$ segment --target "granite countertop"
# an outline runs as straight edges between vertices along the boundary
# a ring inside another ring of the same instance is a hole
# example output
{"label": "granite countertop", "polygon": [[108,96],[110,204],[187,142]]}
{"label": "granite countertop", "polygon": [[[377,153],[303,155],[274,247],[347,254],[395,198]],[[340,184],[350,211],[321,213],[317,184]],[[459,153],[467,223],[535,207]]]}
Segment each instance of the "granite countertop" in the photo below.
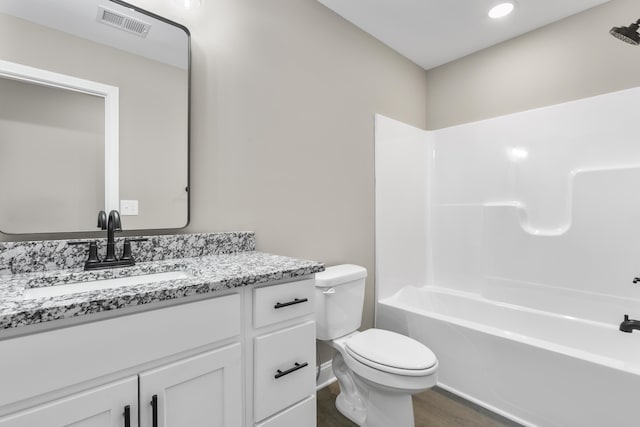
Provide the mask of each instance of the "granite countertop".
{"label": "granite countertop", "polygon": [[[132,267],[85,272],[82,268],[0,275],[0,330],[81,316],[89,314],[171,300],[195,295],[208,294],[239,287],[304,276],[325,270],[323,263],[251,251],[235,253],[141,262]],[[25,289],[75,283],[91,280],[107,279],[172,271],[177,270],[186,272],[192,277],[181,279],[64,295],[24,299]]]}

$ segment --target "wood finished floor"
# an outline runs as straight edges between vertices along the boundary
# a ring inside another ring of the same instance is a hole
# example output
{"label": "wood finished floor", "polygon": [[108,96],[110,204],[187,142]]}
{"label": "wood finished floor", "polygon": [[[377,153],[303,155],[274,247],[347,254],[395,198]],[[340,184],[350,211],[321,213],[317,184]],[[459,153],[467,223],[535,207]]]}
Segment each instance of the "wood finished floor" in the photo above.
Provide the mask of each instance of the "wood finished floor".
{"label": "wood finished floor", "polygon": [[[437,387],[414,396],[413,400],[416,427],[521,427],[520,424],[515,423]],[[317,427],[357,427],[356,425],[341,415],[335,407],[335,399],[339,391],[338,383],[333,384],[319,391],[317,395]]]}

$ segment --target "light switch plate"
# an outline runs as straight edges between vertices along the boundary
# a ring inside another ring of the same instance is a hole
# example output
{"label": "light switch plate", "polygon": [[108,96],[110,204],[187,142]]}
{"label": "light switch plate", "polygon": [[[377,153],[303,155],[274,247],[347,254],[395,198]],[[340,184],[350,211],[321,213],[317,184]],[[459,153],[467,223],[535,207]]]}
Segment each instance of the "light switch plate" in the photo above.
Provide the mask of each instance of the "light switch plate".
{"label": "light switch plate", "polygon": [[120,214],[123,215],[134,216],[139,214],[139,201],[137,200],[121,200],[120,203]]}

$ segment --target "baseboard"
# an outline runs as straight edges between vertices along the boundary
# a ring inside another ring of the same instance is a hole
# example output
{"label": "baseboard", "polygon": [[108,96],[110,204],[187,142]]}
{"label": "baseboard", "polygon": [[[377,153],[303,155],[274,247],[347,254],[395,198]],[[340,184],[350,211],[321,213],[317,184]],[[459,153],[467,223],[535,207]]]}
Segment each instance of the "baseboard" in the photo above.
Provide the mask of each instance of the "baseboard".
{"label": "baseboard", "polygon": [[316,382],[316,389],[319,390],[331,384],[337,380],[333,372],[332,367],[332,362],[330,359],[329,361],[322,363],[320,367],[320,372]]}

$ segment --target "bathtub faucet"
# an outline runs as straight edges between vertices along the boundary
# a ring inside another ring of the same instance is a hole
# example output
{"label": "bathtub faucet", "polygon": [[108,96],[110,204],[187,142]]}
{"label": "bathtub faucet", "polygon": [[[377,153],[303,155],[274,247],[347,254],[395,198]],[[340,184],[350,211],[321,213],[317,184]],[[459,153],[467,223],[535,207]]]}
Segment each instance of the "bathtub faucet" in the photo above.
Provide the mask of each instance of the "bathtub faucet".
{"label": "bathtub faucet", "polygon": [[630,320],[628,315],[624,314],[624,320],[620,325],[619,329],[623,332],[630,333],[635,329],[640,329],[640,321],[632,319]]}

